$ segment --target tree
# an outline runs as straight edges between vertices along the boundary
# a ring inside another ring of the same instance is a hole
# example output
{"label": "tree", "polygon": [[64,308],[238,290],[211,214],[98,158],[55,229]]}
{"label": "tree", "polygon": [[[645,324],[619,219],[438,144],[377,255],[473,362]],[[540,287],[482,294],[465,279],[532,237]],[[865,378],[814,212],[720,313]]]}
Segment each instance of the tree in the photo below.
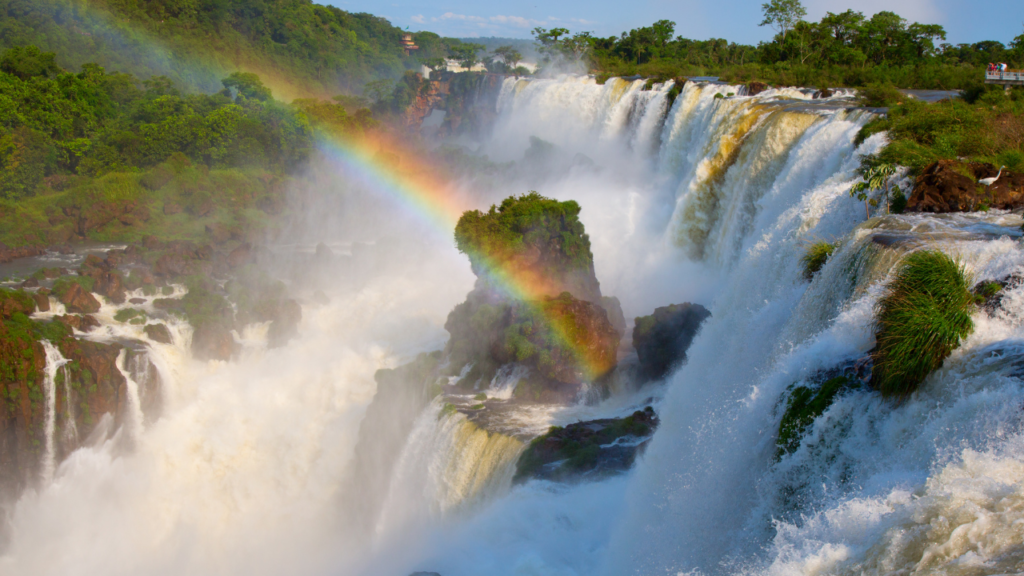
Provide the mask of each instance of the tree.
{"label": "tree", "polygon": [[0,70],[24,80],[34,77],[50,77],[55,76],[61,72],[60,68],[55,62],[55,53],[42,53],[37,46],[19,46],[7,50],[0,59]]}
{"label": "tree", "polygon": [[[862,170],[862,181],[854,185],[850,191],[850,195],[865,202],[866,216],[870,218],[869,205],[875,206],[878,204],[877,200],[868,200],[868,192],[872,190],[885,189],[886,213],[889,213],[890,199],[890,181],[898,169],[895,164],[879,163]],[[892,192],[901,195],[902,193],[898,186],[892,186]]]}
{"label": "tree", "polygon": [[236,72],[221,81],[226,90],[235,89],[240,97],[262,101],[267,101],[272,99],[272,91],[263,84],[258,75],[252,73]]}
{"label": "tree", "polygon": [[500,58],[501,60],[509,70],[514,70],[522,59],[523,58],[522,54],[511,46],[502,46],[494,50],[494,54]]}
{"label": "tree", "polygon": [[784,41],[787,34],[792,28],[806,16],[807,12],[800,0],[771,0],[770,2],[762,4],[762,8],[764,15],[764,19],[758,26],[770,26],[778,32],[782,34]]}
{"label": "tree", "polygon": [[443,71],[447,70],[447,58],[437,57],[435,58],[420,59],[421,64],[433,71]]}
{"label": "tree", "polygon": [[468,70],[479,62],[478,54],[485,49],[483,45],[474,43],[461,43],[449,47],[449,53],[452,58],[458,62],[460,66]]}

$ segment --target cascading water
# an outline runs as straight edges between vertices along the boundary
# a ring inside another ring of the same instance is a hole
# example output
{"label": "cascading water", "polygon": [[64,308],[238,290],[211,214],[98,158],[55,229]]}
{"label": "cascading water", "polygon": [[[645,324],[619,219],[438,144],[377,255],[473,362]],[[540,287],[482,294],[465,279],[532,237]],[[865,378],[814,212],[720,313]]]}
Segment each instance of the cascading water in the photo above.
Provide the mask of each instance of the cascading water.
{"label": "cascading water", "polygon": [[44,485],[52,481],[56,465],[55,433],[57,417],[56,413],[57,397],[57,374],[68,361],[54,345],[47,340],[41,340],[45,353],[46,364],[44,369],[43,392],[45,400],[44,429],[44,455],[42,461],[41,474]]}
{"label": "cascading water", "polygon": [[[958,216],[881,216],[864,223],[863,205],[848,196],[862,155],[880,151],[883,135],[854,146],[855,135],[873,114],[851,108],[846,95],[817,101],[805,90],[772,90],[748,97],[741,86],[612,79],[505,80],[492,136],[481,148],[494,159],[520,161],[523,173],[481,194],[481,206],[535,185],[543,195],[580,202],[603,293],[619,297],[628,318],[682,300],[707,304],[713,313],[687,351],[688,361],[663,387],[621,388],[601,403],[526,409],[508,401],[522,374],[506,367],[488,388],[448,401],[404,394],[402,385],[375,387],[373,373],[443,346],[445,314],[470,290],[473,278],[446,238],[436,241],[415,227],[396,223],[387,232],[431,249],[371,271],[347,288],[330,291],[330,304],[305,306],[298,340],[281,349],[267,349],[257,329],[240,337],[247,345],[239,363],[200,363],[188,357],[189,326],[172,324],[173,345],[148,342],[140,329],[112,321],[117,308],[105,303],[95,339],[127,337],[146,342],[166,390],[164,417],[137,427],[135,450],[122,455],[111,442],[78,450],[62,465],[54,488],[23,496],[11,517],[12,542],[0,565],[5,573],[407,574],[421,569],[452,576],[483,574],[992,574],[1024,571],[1024,440],[1021,405],[1024,328],[1024,285],[1010,285],[996,311],[975,313],[976,330],[913,397],[895,405],[862,388],[845,393],[815,421],[795,451],[776,460],[775,437],[789,386],[863,357],[873,346],[874,308],[895,265],[907,251],[930,246],[961,257],[978,281],[1024,274],[1018,216],[993,212]],[[552,425],[625,414],[653,402],[662,422],[632,473],[575,486],[535,480],[511,486],[516,461],[526,441]],[[840,248],[809,283],[799,261],[809,240],[840,241]],[[498,407],[478,416],[471,408],[479,391]],[[118,366],[136,384],[140,373],[122,355]]]}

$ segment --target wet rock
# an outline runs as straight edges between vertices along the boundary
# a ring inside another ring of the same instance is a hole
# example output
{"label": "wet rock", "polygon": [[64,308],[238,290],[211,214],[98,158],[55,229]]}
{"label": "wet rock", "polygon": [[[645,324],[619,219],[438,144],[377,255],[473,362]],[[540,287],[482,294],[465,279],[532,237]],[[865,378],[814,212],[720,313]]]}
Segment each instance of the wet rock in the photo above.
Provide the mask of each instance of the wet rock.
{"label": "wet rock", "polygon": [[20,287],[25,288],[35,288],[39,287],[39,281],[35,278],[30,277],[21,283]]}
{"label": "wet rock", "polygon": [[601,307],[607,312],[609,320],[614,328],[621,335],[625,336],[627,327],[626,320],[619,301],[617,297],[608,297],[606,296],[601,298]]}
{"label": "wet rock", "polygon": [[46,295],[37,293],[31,296],[36,304],[36,308],[41,312],[48,312],[50,309],[49,297]]}
{"label": "wet rock", "polygon": [[129,303],[137,305],[141,305],[146,303],[146,299],[142,298],[131,298],[130,300],[129,298]]}
{"label": "wet rock", "polygon": [[0,263],[6,263],[16,259],[30,257],[38,256],[44,253],[44,248],[36,246],[27,246],[14,248],[10,247],[3,243],[0,243]]}
{"label": "wet rock", "polygon": [[599,479],[628,470],[633,464],[638,453],[642,451],[660,422],[653,409],[649,406],[642,411],[636,411],[629,417],[618,419],[603,419],[577,423],[562,427],[552,427],[547,434],[534,439],[518,461],[514,481],[519,482],[534,478],[560,482]]}
{"label": "wet rock", "polygon": [[103,271],[95,277],[94,291],[102,295],[110,301],[116,304],[123,304],[126,298],[125,291],[121,274],[115,270],[110,271]]}
{"label": "wet rock", "polygon": [[151,323],[144,326],[144,331],[149,338],[154,341],[165,344],[172,344],[172,339],[171,334],[167,326],[162,323]]}
{"label": "wet rock", "polygon": [[240,352],[241,348],[235,341],[229,329],[221,325],[213,324],[206,324],[195,327],[191,347],[193,354],[197,359],[206,360],[218,360],[229,361]]}
{"label": "wet rock", "polygon": [[766,83],[753,81],[747,84],[747,96],[754,96],[770,88]]}
{"label": "wet rock", "polygon": [[703,321],[710,316],[710,311],[698,304],[685,303],[657,308],[652,315],[636,318],[633,333],[633,343],[639,359],[639,372],[642,379],[647,381],[663,379],[672,369],[679,366],[686,359],[686,351]]}
{"label": "wet rock", "polygon": [[89,314],[98,312],[100,308],[100,304],[92,294],[83,289],[81,285],[75,282],[71,282],[63,292],[57,296],[65,306],[68,312],[84,314]]}
{"label": "wet rock", "polygon": [[96,328],[100,327],[100,323],[94,316],[87,314],[81,316],[80,326],[80,330],[84,332],[89,332]]}
{"label": "wet rock", "polygon": [[992,186],[986,187],[976,181],[981,179],[995,177],[998,173],[997,167],[986,163],[965,163],[948,160],[941,160],[930,165],[916,178],[913,190],[907,202],[906,211],[935,213],[964,212],[993,208],[1012,210],[1024,207],[1024,175],[1004,170],[1001,176]]}
{"label": "wet rock", "polygon": [[24,292],[2,289],[0,289],[0,319],[10,319],[15,313],[20,313],[27,316],[33,313],[35,309],[35,303],[32,297]]}
{"label": "wet rock", "polygon": [[835,94],[827,87],[817,91],[813,94],[812,98],[816,99],[829,98]]}

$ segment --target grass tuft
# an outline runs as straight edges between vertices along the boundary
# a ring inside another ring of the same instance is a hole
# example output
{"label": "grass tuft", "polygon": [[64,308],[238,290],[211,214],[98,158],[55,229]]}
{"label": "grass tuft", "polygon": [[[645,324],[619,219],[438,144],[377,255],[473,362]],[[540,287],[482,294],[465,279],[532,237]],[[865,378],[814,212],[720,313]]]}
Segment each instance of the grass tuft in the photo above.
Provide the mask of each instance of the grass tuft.
{"label": "grass tuft", "polygon": [[878,328],[876,333],[877,347],[873,357],[872,385],[887,397],[903,398],[913,393],[930,373],[941,366],[944,360],[974,329],[971,315],[975,298],[970,289],[971,281],[962,264],[939,251],[924,251],[909,254],[890,287],[890,293],[879,302]]}
{"label": "grass tuft", "polygon": [[804,277],[809,280],[823,267],[827,260],[834,252],[838,248],[838,243],[830,243],[826,241],[817,241],[810,245],[801,260],[804,267]]}

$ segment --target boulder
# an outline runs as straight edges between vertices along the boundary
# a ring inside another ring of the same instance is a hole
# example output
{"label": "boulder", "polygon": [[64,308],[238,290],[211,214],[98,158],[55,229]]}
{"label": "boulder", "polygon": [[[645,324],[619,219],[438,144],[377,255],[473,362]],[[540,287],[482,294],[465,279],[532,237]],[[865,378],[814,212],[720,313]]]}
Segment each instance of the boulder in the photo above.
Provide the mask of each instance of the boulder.
{"label": "boulder", "polygon": [[198,325],[194,330],[191,349],[195,358],[203,360],[218,360],[229,361],[240,352],[241,347],[234,339],[229,329],[221,325],[211,323]]}
{"label": "boulder", "polygon": [[48,312],[50,309],[49,297],[46,295],[37,293],[32,295],[34,301],[37,309],[41,312]]}
{"label": "boulder", "polygon": [[156,342],[167,344],[172,344],[172,339],[171,334],[167,326],[162,323],[152,323],[144,326],[144,332],[146,333],[147,337]]}
{"label": "boulder", "polygon": [[211,241],[215,244],[223,244],[231,239],[232,235],[229,229],[224,225],[220,223],[212,223],[205,226],[206,233],[210,236]]}
{"label": "boulder", "polygon": [[80,284],[74,282],[70,282],[65,291],[59,295],[60,300],[65,306],[68,312],[83,314],[89,314],[98,312],[100,308],[100,304],[92,294],[83,289]]}
{"label": "boulder", "polygon": [[20,313],[27,316],[33,313],[35,309],[35,300],[25,292],[19,291],[8,290],[0,288],[0,319],[10,319],[15,313]]}
{"label": "boulder", "polygon": [[[517,463],[514,482],[522,482],[532,478],[563,482],[583,479],[596,480],[625,471],[632,467],[638,453],[642,451],[660,422],[652,407],[648,406],[644,410],[635,412],[629,417],[617,419],[604,419],[575,423],[564,427],[552,426],[548,433],[534,439],[520,457]],[[630,441],[618,443],[620,439]]]}
{"label": "boulder", "polygon": [[633,333],[633,344],[639,358],[639,374],[644,381],[657,380],[665,377],[673,369],[679,366],[686,359],[686,351],[703,321],[710,316],[710,311],[698,304],[683,303],[655,309],[653,315],[636,318]]}
{"label": "boulder", "polygon": [[928,166],[915,180],[914,187],[907,202],[906,211],[939,213],[976,211],[985,207],[1012,210],[1024,207],[1024,175],[1004,170],[999,179],[990,188],[979,184],[977,180],[994,177],[999,173],[997,167],[986,163],[967,163],[951,160],[940,160]]}
{"label": "boulder", "polygon": [[39,281],[35,278],[30,277],[21,283],[20,288],[35,288],[39,287]]}
{"label": "boulder", "polygon": [[762,82],[752,81],[747,84],[747,96],[754,96],[770,88],[770,86]]}

